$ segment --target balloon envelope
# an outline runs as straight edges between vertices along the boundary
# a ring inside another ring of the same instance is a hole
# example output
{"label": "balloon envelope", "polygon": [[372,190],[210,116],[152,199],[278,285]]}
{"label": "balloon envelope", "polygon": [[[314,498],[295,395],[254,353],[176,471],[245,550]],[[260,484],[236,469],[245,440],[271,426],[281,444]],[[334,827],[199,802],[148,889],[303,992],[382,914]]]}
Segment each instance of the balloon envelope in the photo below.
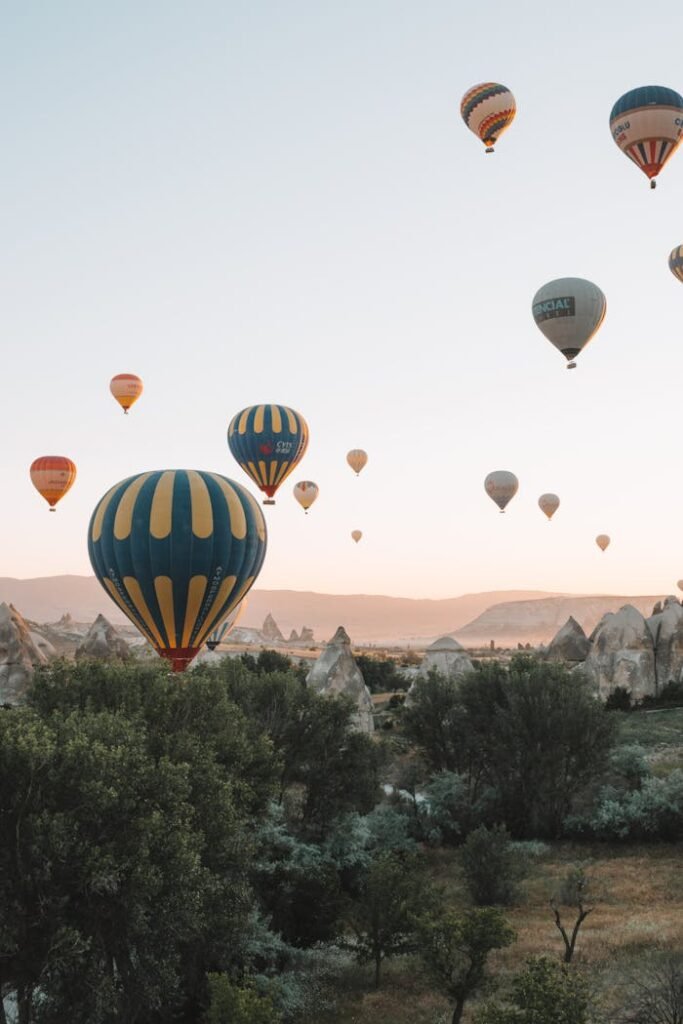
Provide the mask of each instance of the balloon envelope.
{"label": "balloon envelope", "polygon": [[461,101],[461,115],[468,128],[485,144],[487,152],[491,152],[500,135],[508,128],[514,119],[516,111],[516,104],[512,92],[506,87],[498,83],[488,82],[478,84],[467,91]]}
{"label": "balloon envelope", "polygon": [[361,449],[353,449],[348,452],[346,458],[347,462],[357,476],[367,463],[368,459],[367,453]]}
{"label": "balloon envelope", "polygon": [[539,497],[538,502],[539,506],[548,519],[549,521],[560,506],[560,499],[556,494],[550,493],[545,493]]}
{"label": "balloon envelope", "polygon": [[140,377],[133,374],[123,373],[113,377],[110,382],[110,391],[123,410],[126,415],[129,409],[137,400],[143,392],[143,383]]}
{"label": "balloon envelope", "polygon": [[95,574],[108,594],[162,656],[170,660],[175,670],[184,670],[206,640],[250,590],[264,562],[267,540],[265,521],[255,498],[242,486],[218,474],[191,470],[164,470],[138,474],[116,484],[104,495],[93,512],[88,531],[88,551]]}
{"label": "balloon envelope", "polygon": [[351,536],[353,540],[357,543],[359,542],[362,537],[362,531],[358,530],[354,530],[352,531],[351,532]]}
{"label": "balloon envelope", "polygon": [[683,580],[678,580],[677,583],[678,588],[683,591]]}
{"label": "balloon envelope", "polygon": [[311,481],[301,481],[294,485],[293,492],[295,498],[306,513],[318,497],[319,491],[318,485]]}
{"label": "balloon envelope", "polygon": [[273,497],[279,487],[299,463],[307,448],[309,436],[308,426],[301,415],[288,407],[277,405],[259,405],[246,408],[233,417],[228,427],[228,443],[233,456],[261,491],[269,497],[263,504],[274,504]]}
{"label": "balloon envelope", "polygon": [[56,505],[72,486],[76,478],[77,471],[76,466],[69,458],[61,456],[45,456],[37,458],[30,466],[30,477],[34,486],[50,506],[50,511],[54,511]]}
{"label": "balloon envelope", "polygon": [[669,257],[669,268],[674,276],[679,280],[683,282],[683,245],[673,249]]}
{"label": "balloon envelope", "polygon": [[674,90],[659,86],[646,86],[632,90],[625,94],[615,103],[610,115],[610,129],[614,140],[619,147],[651,181],[653,188],[655,178],[680,144],[683,127],[683,98]]}
{"label": "balloon envelope", "polygon": [[601,534],[596,537],[596,543],[599,548],[604,552],[610,544],[611,540],[609,536]]}
{"label": "balloon envelope", "polygon": [[606,300],[602,291],[592,282],[579,278],[561,278],[549,282],[539,289],[533,299],[532,312],[536,324],[545,336],[568,360],[569,368],[574,368],[574,359],[588,343],[602,324],[606,313]]}
{"label": "balloon envelope", "polygon": [[486,492],[499,508],[502,513],[509,502],[517,492],[519,484],[516,476],[512,473],[508,471],[495,471],[488,474],[485,480],[484,484]]}

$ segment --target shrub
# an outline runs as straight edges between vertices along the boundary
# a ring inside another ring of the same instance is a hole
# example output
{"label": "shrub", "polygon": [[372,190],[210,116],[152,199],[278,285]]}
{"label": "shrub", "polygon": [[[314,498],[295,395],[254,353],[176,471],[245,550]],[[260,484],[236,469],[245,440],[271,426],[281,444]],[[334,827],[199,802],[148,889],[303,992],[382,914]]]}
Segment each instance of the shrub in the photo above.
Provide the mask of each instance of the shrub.
{"label": "shrub", "polygon": [[208,979],[210,994],[210,1004],[204,1018],[206,1024],[276,1024],[278,1018],[269,998],[261,996],[251,989],[236,987],[225,974],[209,974]]}
{"label": "shrub", "polygon": [[443,771],[433,776],[424,789],[428,821],[424,823],[428,830],[430,842],[441,840],[448,844],[456,844],[462,842],[471,831],[486,822],[490,822],[495,814],[496,794],[488,788],[477,799],[473,796],[467,776],[453,772]]}
{"label": "shrub", "polygon": [[641,702],[641,707],[674,707],[683,706],[683,682],[669,680],[655,696],[645,696]]}
{"label": "shrub", "polygon": [[490,829],[480,826],[468,836],[462,848],[461,857],[466,886],[474,903],[480,906],[509,905],[514,902],[518,884],[525,873],[521,852],[516,848],[504,826],[495,826]]}
{"label": "shrub", "polygon": [[567,822],[569,831],[576,835],[587,836],[609,841],[620,840],[659,840],[672,842],[683,838],[683,771],[676,769],[665,778],[649,777],[645,779],[640,789],[624,793],[608,787],[602,791],[600,801],[594,813],[586,818],[571,819]]}
{"label": "shrub", "polygon": [[590,995],[584,979],[565,965],[556,962],[547,957],[529,958],[525,969],[514,978],[510,1006],[490,1005],[479,1012],[475,1018],[476,1024],[588,1024],[592,1018]]}
{"label": "shrub", "polygon": [[626,782],[629,789],[636,789],[640,788],[645,778],[649,776],[650,772],[645,748],[637,743],[618,746],[611,754],[609,764],[611,769]]}
{"label": "shrub", "polygon": [[632,700],[630,691],[626,687],[618,686],[609,692],[605,704],[605,710],[629,711],[633,709]]}

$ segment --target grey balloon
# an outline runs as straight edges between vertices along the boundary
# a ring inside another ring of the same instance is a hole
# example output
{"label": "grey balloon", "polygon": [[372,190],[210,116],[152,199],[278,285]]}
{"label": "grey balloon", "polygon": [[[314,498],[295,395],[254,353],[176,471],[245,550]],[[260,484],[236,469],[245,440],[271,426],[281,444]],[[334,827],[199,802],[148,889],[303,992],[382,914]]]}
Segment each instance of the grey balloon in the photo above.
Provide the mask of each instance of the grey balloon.
{"label": "grey balloon", "polygon": [[550,281],[539,289],[533,299],[532,312],[535,322],[543,334],[567,358],[569,370],[576,367],[575,359],[596,333],[603,321],[606,313],[606,298],[600,288],[590,281],[580,278],[567,277]]}

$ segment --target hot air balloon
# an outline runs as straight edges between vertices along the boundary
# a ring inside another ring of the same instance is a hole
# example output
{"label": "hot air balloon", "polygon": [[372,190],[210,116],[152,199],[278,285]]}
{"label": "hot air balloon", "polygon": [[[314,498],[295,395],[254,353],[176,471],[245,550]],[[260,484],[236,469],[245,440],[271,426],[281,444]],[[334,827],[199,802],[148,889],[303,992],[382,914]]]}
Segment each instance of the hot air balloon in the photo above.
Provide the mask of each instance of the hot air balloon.
{"label": "hot air balloon", "polygon": [[519,484],[516,476],[512,473],[508,471],[495,471],[488,474],[485,480],[484,484],[486,492],[499,508],[502,513],[509,502],[517,492]]}
{"label": "hot air balloon", "polygon": [[125,415],[127,415],[129,409],[137,400],[143,392],[143,382],[139,377],[133,374],[123,373],[113,377],[110,382],[110,390],[113,396],[123,409]]}
{"label": "hot air balloon", "polygon": [[656,187],[656,177],[678,147],[683,129],[683,98],[674,90],[659,86],[646,86],[629,91],[616,102],[610,115],[610,129],[617,146],[649,177],[651,189]]}
{"label": "hot air balloon", "polygon": [[601,534],[596,537],[595,541],[598,547],[604,552],[610,544],[611,540],[609,536]]}
{"label": "hot air balloon", "polygon": [[358,543],[362,537],[362,531],[358,530],[351,531],[351,536],[355,543]]}
{"label": "hot air balloon", "polygon": [[669,268],[674,276],[679,280],[683,282],[683,245],[673,249],[669,257]]}
{"label": "hot air balloon", "polygon": [[468,128],[485,144],[487,153],[494,152],[494,145],[500,136],[510,125],[515,118],[516,108],[514,96],[508,88],[498,83],[486,82],[475,86],[468,90],[461,100],[461,115]]}
{"label": "hot air balloon", "polygon": [[228,442],[231,452],[241,467],[267,496],[263,503],[267,505],[275,504],[273,497],[279,487],[300,461],[306,451],[309,435],[308,427],[302,415],[287,407],[278,405],[259,405],[246,408],[233,417],[228,427]]}
{"label": "hot air balloon", "polygon": [[206,646],[210,651],[214,651],[219,644],[230,634],[237,624],[248,604],[248,598],[244,598],[238,605],[234,607],[227,617],[218,628],[212,631],[206,642]]}
{"label": "hot air balloon", "polygon": [[346,460],[349,465],[356,474],[358,476],[367,463],[368,459],[367,453],[361,449],[352,449],[347,453]]}
{"label": "hot air balloon", "polygon": [[533,299],[532,311],[535,322],[543,334],[568,360],[568,369],[576,368],[575,358],[589,342],[601,325],[606,313],[606,299],[601,290],[592,282],[579,278],[561,278],[549,282],[539,289]]}
{"label": "hot air balloon", "polygon": [[216,473],[190,470],[163,470],[141,473],[115,484],[101,499],[93,512],[88,531],[88,550],[94,572],[104,589],[163,658],[169,659],[175,671],[183,671],[206,640],[242,600],[257,578],[266,553],[266,526],[258,503],[244,487]]}
{"label": "hot air balloon", "polygon": [[293,487],[293,493],[295,498],[307,514],[308,510],[318,497],[319,490],[318,485],[311,481],[300,481]]}
{"label": "hot air balloon", "polygon": [[540,496],[538,500],[538,505],[550,521],[559,507],[560,499],[556,494],[550,493],[545,493]]}
{"label": "hot air balloon", "polygon": [[34,486],[48,503],[51,512],[55,512],[55,506],[68,491],[75,481],[77,471],[76,466],[69,458],[61,456],[45,456],[35,459],[30,468],[30,478]]}
{"label": "hot air balloon", "polygon": [[679,580],[678,582],[677,580],[677,585],[680,590],[683,591],[683,580]]}

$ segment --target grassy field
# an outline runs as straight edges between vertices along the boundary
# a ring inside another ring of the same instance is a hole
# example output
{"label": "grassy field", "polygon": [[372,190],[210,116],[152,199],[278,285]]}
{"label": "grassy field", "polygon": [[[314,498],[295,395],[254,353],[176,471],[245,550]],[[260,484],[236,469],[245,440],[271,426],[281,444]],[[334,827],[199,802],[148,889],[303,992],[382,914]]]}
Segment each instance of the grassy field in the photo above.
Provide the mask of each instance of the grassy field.
{"label": "grassy field", "polygon": [[676,769],[683,769],[683,707],[663,710],[641,711],[626,713],[618,713],[620,742],[625,744],[638,743],[646,749],[651,770],[655,775],[663,776]]}
{"label": "grassy field", "polygon": [[[510,908],[506,915],[518,934],[516,944],[491,958],[491,970],[502,982],[532,954],[547,954],[560,957],[563,947],[548,905],[554,887],[571,866],[586,862],[600,889],[600,900],[580,931],[575,960],[580,968],[588,972],[605,999],[612,1003],[620,988],[649,951],[683,949],[683,889],[681,882],[683,847],[659,845],[635,847],[580,846],[561,842],[553,845],[549,853],[534,865],[531,875],[523,885],[518,905]],[[350,966],[340,981],[341,995],[336,1010],[318,1018],[324,1024],[449,1024],[448,1003],[434,991],[417,958],[407,957],[388,962],[380,991],[372,990],[371,968]],[[444,889],[445,899],[454,906],[464,905],[457,851],[441,850],[429,853],[431,875]],[[464,1018],[470,1020],[474,1002]]]}

